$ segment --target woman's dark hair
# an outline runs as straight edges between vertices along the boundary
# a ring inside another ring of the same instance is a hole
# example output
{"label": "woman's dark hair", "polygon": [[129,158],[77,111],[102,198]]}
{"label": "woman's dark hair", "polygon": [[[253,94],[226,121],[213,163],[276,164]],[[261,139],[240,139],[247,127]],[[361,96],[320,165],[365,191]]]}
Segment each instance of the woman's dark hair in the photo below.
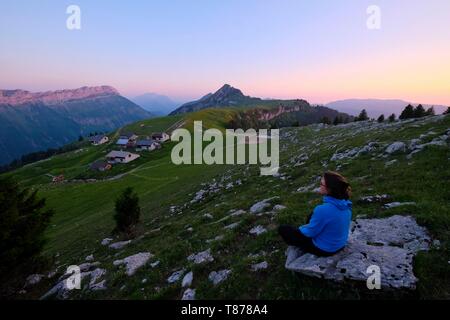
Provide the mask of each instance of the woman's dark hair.
{"label": "woman's dark hair", "polygon": [[328,171],[323,175],[328,193],[328,195],[337,199],[343,199],[348,200],[351,196],[351,189],[350,185],[345,177],[336,172]]}

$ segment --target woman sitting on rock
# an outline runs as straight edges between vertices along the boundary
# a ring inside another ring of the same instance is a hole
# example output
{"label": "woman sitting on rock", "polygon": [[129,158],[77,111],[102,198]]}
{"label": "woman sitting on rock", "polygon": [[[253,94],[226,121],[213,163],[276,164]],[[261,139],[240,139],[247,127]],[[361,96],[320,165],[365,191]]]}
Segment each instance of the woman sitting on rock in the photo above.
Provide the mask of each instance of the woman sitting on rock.
{"label": "woman sitting on rock", "polygon": [[297,228],[287,225],[281,225],[278,232],[288,245],[299,247],[302,250],[318,256],[330,256],[338,252],[344,248],[348,239],[352,213],[352,203],[349,199],[351,194],[351,190],[350,185],[344,177],[338,173],[329,171],[324,173],[321,179],[320,192],[323,196],[323,204],[317,206],[309,218],[307,224]]}

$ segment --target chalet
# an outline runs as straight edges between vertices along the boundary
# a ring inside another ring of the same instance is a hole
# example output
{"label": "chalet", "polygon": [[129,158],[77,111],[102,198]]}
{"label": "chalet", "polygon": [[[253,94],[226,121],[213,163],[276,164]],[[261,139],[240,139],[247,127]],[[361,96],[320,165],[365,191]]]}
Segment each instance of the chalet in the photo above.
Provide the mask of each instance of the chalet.
{"label": "chalet", "polygon": [[164,142],[170,139],[170,137],[167,133],[163,132],[152,133],[152,139],[156,140],[158,142]]}
{"label": "chalet", "polygon": [[109,138],[105,135],[98,135],[90,137],[89,136],[89,141],[90,141],[92,145],[101,145],[108,142],[109,140]]}
{"label": "chalet", "polygon": [[120,163],[128,163],[140,157],[139,155],[124,151],[112,151],[106,155],[107,160],[109,164]]}
{"label": "chalet", "polygon": [[151,151],[160,148],[161,146],[159,143],[154,140],[150,139],[145,139],[143,140],[138,140],[136,143],[136,151],[142,151],[146,150],[147,151]]}
{"label": "chalet", "polygon": [[99,161],[96,161],[90,165],[90,169],[94,171],[99,171],[101,172],[109,170],[113,167],[112,166],[111,164],[107,162],[102,160],[97,160]]}
{"label": "chalet", "polygon": [[123,133],[125,134],[121,134],[116,144],[122,146],[131,147],[135,146],[136,140],[139,137],[133,133]]}

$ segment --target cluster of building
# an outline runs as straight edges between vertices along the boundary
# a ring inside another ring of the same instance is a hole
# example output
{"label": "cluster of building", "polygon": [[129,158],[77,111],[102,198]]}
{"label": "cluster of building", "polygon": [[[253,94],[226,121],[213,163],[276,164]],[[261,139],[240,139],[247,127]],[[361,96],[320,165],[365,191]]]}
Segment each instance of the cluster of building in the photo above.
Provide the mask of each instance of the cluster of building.
{"label": "cluster of building", "polygon": [[[151,137],[147,137],[144,139],[140,139],[135,133],[127,133],[121,134],[115,144],[120,147],[121,150],[113,150],[106,155],[106,160],[99,160],[91,164],[90,169],[97,171],[103,171],[110,170],[114,164],[125,164],[133,161],[139,158],[140,154],[133,153],[126,150],[133,150],[137,152],[146,151],[151,151],[161,148],[161,144],[170,139],[170,136],[164,132],[160,132],[156,133],[153,133]],[[103,135],[97,135],[99,136],[90,137],[89,141],[90,141],[92,145],[100,145],[108,142],[109,140],[107,136]]]}

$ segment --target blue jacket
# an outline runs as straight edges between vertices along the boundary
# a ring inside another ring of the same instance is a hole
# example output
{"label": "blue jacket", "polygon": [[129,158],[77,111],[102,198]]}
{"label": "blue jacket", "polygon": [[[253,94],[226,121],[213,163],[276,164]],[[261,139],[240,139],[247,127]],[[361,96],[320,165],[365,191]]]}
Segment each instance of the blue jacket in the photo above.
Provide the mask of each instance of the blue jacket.
{"label": "blue jacket", "polygon": [[349,200],[340,200],[330,196],[324,196],[323,199],[324,203],[318,206],[314,209],[313,214],[309,223],[299,228],[304,235],[312,239],[315,246],[326,252],[332,253],[337,251],[346,245],[348,238],[352,214],[352,202]]}

